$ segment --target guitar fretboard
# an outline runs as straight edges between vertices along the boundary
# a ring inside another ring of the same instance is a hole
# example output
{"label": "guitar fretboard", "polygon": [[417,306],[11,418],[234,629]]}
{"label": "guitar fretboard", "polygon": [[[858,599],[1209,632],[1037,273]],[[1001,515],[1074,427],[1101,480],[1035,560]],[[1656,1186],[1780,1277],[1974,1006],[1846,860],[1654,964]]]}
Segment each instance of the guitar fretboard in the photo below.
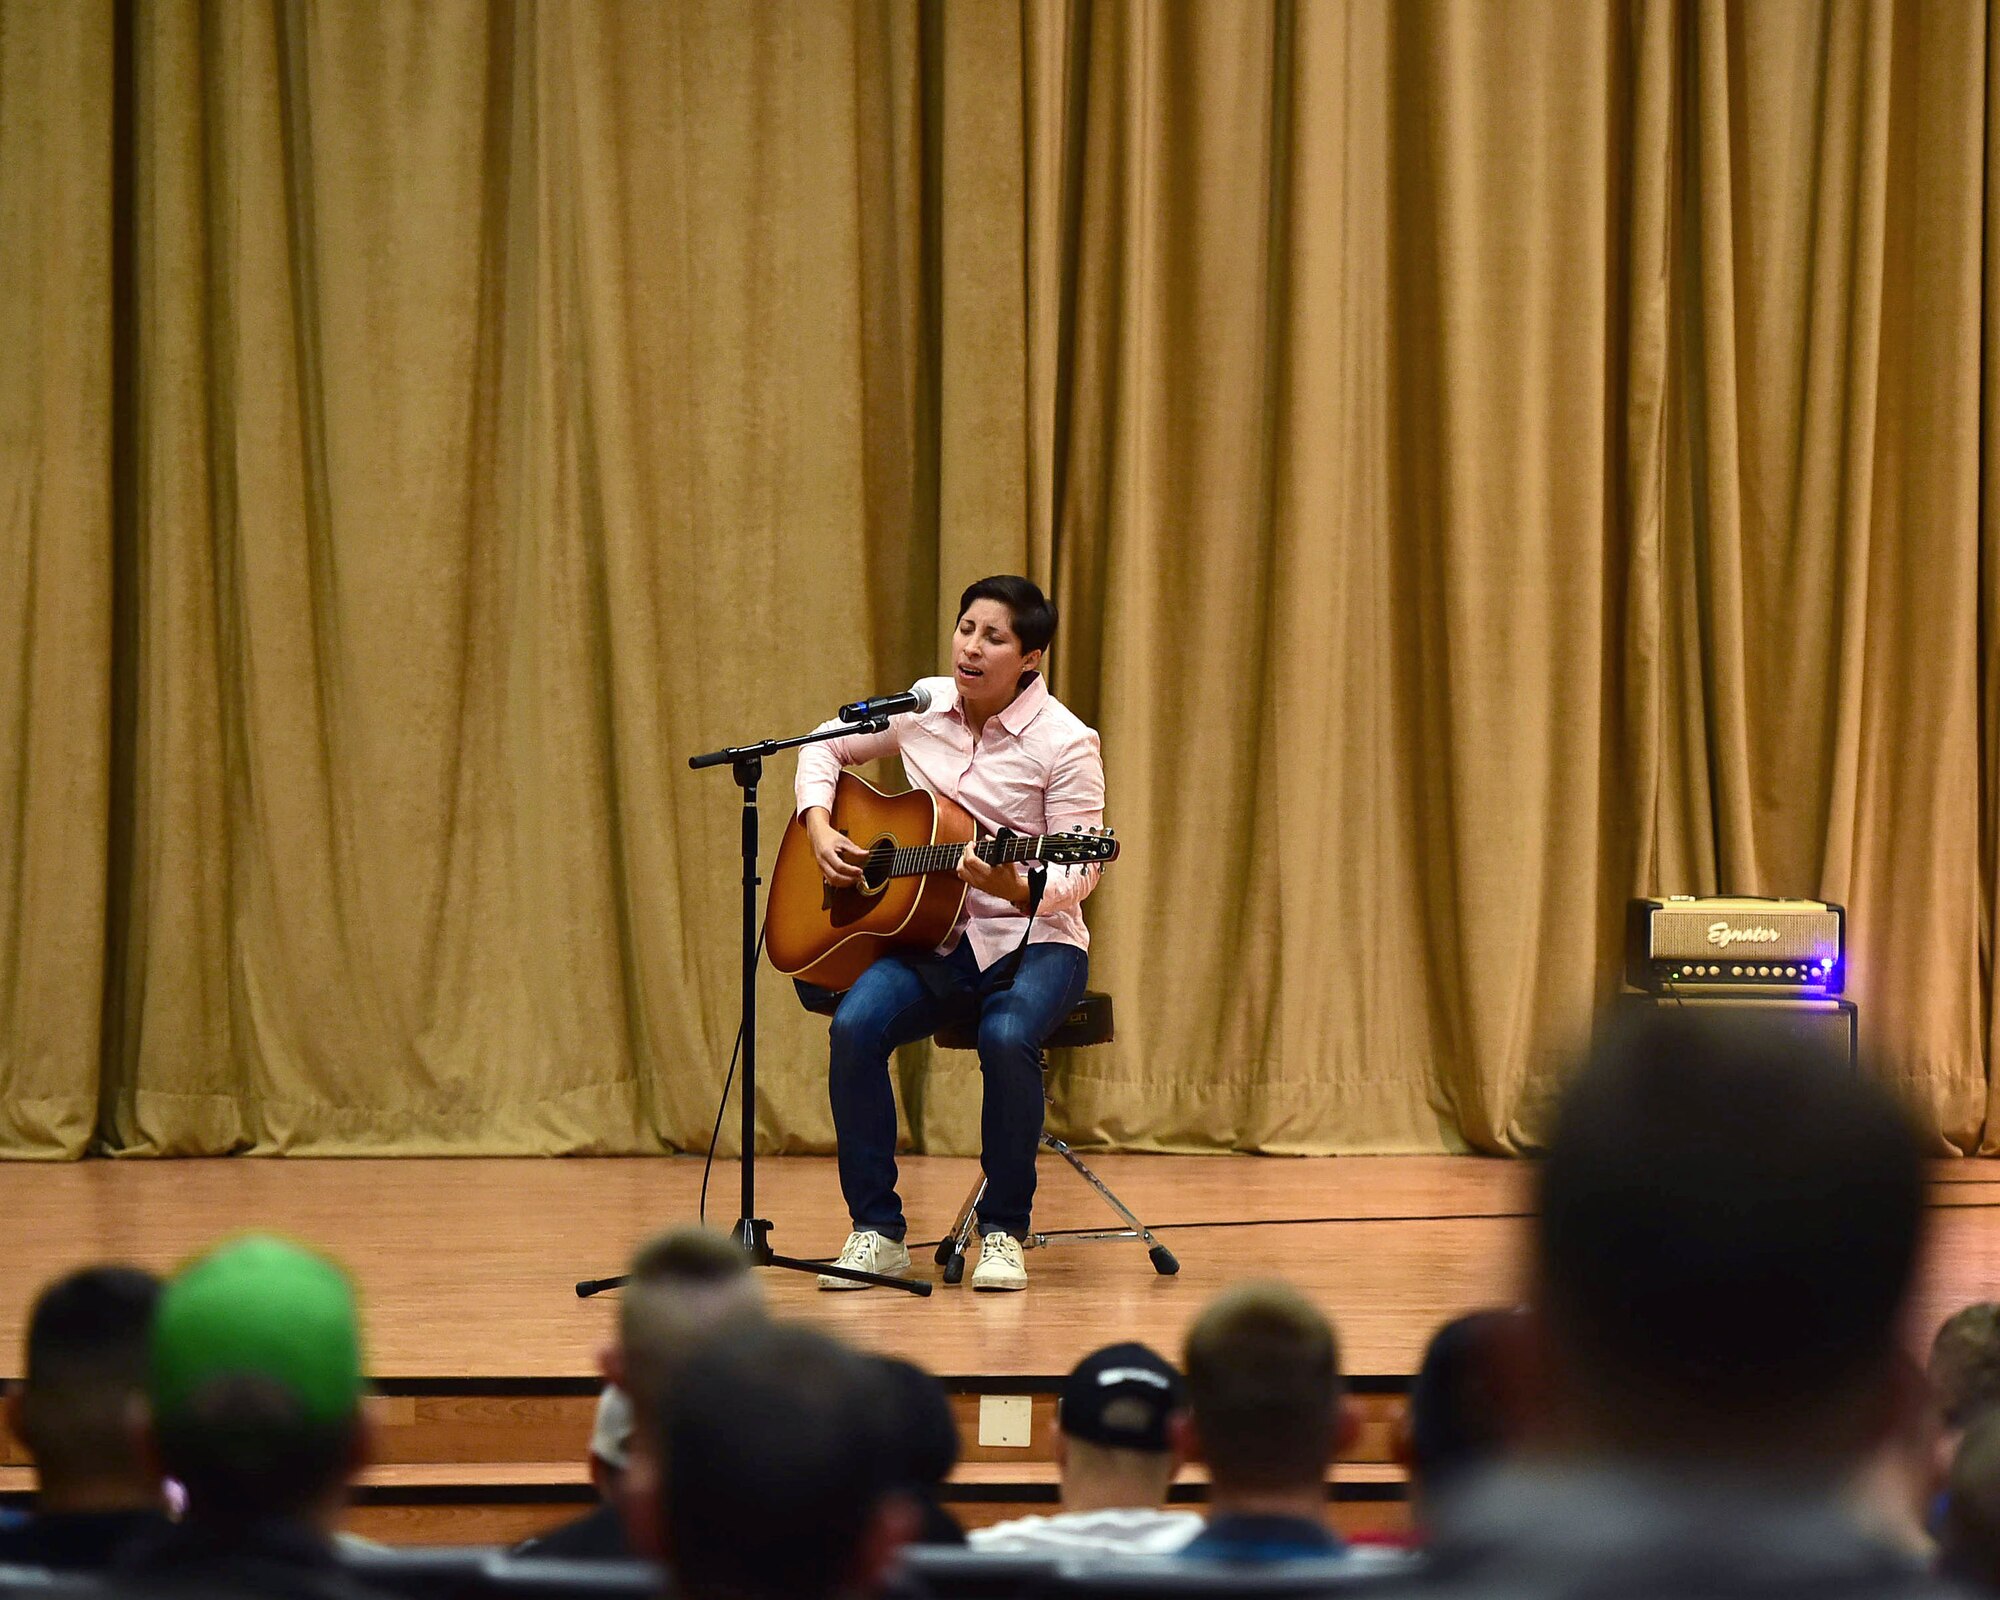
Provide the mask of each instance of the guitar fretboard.
{"label": "guitar fretboard", "polygon": [[[963,852],[961,844],[930,844],[896,849],[893,854],[889,876],[896,877],[955,870]],[[1036,859],[1044,836],[1018,836],[980,840],[975,846],[975,853],[989,864],[999,864]]]}

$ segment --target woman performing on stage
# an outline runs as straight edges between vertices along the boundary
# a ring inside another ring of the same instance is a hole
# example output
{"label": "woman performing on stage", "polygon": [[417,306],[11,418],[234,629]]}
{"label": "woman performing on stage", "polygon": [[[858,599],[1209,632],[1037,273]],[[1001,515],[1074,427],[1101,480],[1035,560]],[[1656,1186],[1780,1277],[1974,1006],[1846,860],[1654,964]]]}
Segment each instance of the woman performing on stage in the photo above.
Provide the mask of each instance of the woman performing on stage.
{"label": "woman performing on stage", "polygon": [[[1021,1239],[1028,1233],[1043,1112],[1040,1046],[1085,991],[1088,935],[1079,905],[1099,877],[1095,866],[1051,871],[1032,918],[1030,873],[1019,864],[987,864],[967,845],[956,870],[969,888],[958,924],[934,953],[885,953],[864,970],[841,999],[831,1025],[829,1083],[842,1190],[853,1224],[838,1264],[872,1273],[900,1275],[911,1266],[896,1183],[897,1114],[888,1072],[892,1050],[933,1033],[949,1017],[976,1009],[983,1086],[982,1163],[987,1185],[979,1207],[981,1254],[970,1279],[975,1290],[1025,1289]],[[841,768],[899,751],[911,784],[958,803],[988,836],[1003,830],[1035,836],[1100,825],[1103,816],[1104,776],[1098,735],[1051,695],[1038,669],[1057,625],[1054,607],[1035,584],[1018,576],[995,576],[971,584],[961,597],[949,679],[927,679],[928,708],[894,717],[886,731],[831,740],[801,750],[796,779],[797,807],[826,883],[842,889],[858,884],[869,852],[834,828],[830,813]],[[822,1290],[866,1287],[848,1280],[821,1276]]]}

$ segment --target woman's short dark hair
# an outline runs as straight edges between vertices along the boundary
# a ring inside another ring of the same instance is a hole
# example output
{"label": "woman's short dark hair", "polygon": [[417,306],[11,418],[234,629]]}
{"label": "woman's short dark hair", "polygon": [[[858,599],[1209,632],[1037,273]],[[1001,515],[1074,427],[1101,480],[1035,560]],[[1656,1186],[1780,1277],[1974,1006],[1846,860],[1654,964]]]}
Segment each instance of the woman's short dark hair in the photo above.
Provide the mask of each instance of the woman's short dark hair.
{"label": "woman's short dark hair", "polygon": [[973,602],[983,599],[996,601],[1008,609],[1016,636],[1024,653],[1044,650],[1049,646],[1057,625],[1057,613],[1054,604],[1035,583],[1024,577],[1013,575],[997,575],[980,579],[966,588],[961,596],[957,615],[962,618]]}

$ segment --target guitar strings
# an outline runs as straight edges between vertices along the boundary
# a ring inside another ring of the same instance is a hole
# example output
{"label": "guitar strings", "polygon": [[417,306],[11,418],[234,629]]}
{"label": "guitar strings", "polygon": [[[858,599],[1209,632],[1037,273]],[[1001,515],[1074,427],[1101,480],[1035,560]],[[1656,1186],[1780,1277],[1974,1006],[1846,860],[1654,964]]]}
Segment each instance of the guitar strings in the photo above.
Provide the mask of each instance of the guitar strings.
{"label": "guitar strings", "polygon": [[[890,876],[904,876],[947,870],[956,865],[963,852],[963,844],[934,844],[896,848],[891,855]],[[1062,840],[1067,835],[1024,836],[1016,835],[1008,838],[980,841],[976,849],[982,860],[994,865],[1035,859],[1046,840]],[[1095,861],[1080,863],[1055,863],[1069,865],[1098,865]],[[989,847],[998,847],[989,855]]]}

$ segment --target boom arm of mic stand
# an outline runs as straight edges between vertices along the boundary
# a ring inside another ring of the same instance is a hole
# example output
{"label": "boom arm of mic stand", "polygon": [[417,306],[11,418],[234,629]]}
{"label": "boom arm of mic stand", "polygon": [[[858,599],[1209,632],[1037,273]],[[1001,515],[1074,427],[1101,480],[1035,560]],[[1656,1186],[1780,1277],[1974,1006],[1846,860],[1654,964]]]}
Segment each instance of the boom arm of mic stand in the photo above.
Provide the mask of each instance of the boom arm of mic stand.
{"label": "boom arm of mic stand", "polygon": [[689,758],[688,767],[697,770],[725,764],[735,765],[747,761],[760,761],[765,757],[782,751],[847,735],[878,733],[888,730],[888,716],[878,716],[859,723],[819,729],[788,738],[767,740],[708,752]]}

